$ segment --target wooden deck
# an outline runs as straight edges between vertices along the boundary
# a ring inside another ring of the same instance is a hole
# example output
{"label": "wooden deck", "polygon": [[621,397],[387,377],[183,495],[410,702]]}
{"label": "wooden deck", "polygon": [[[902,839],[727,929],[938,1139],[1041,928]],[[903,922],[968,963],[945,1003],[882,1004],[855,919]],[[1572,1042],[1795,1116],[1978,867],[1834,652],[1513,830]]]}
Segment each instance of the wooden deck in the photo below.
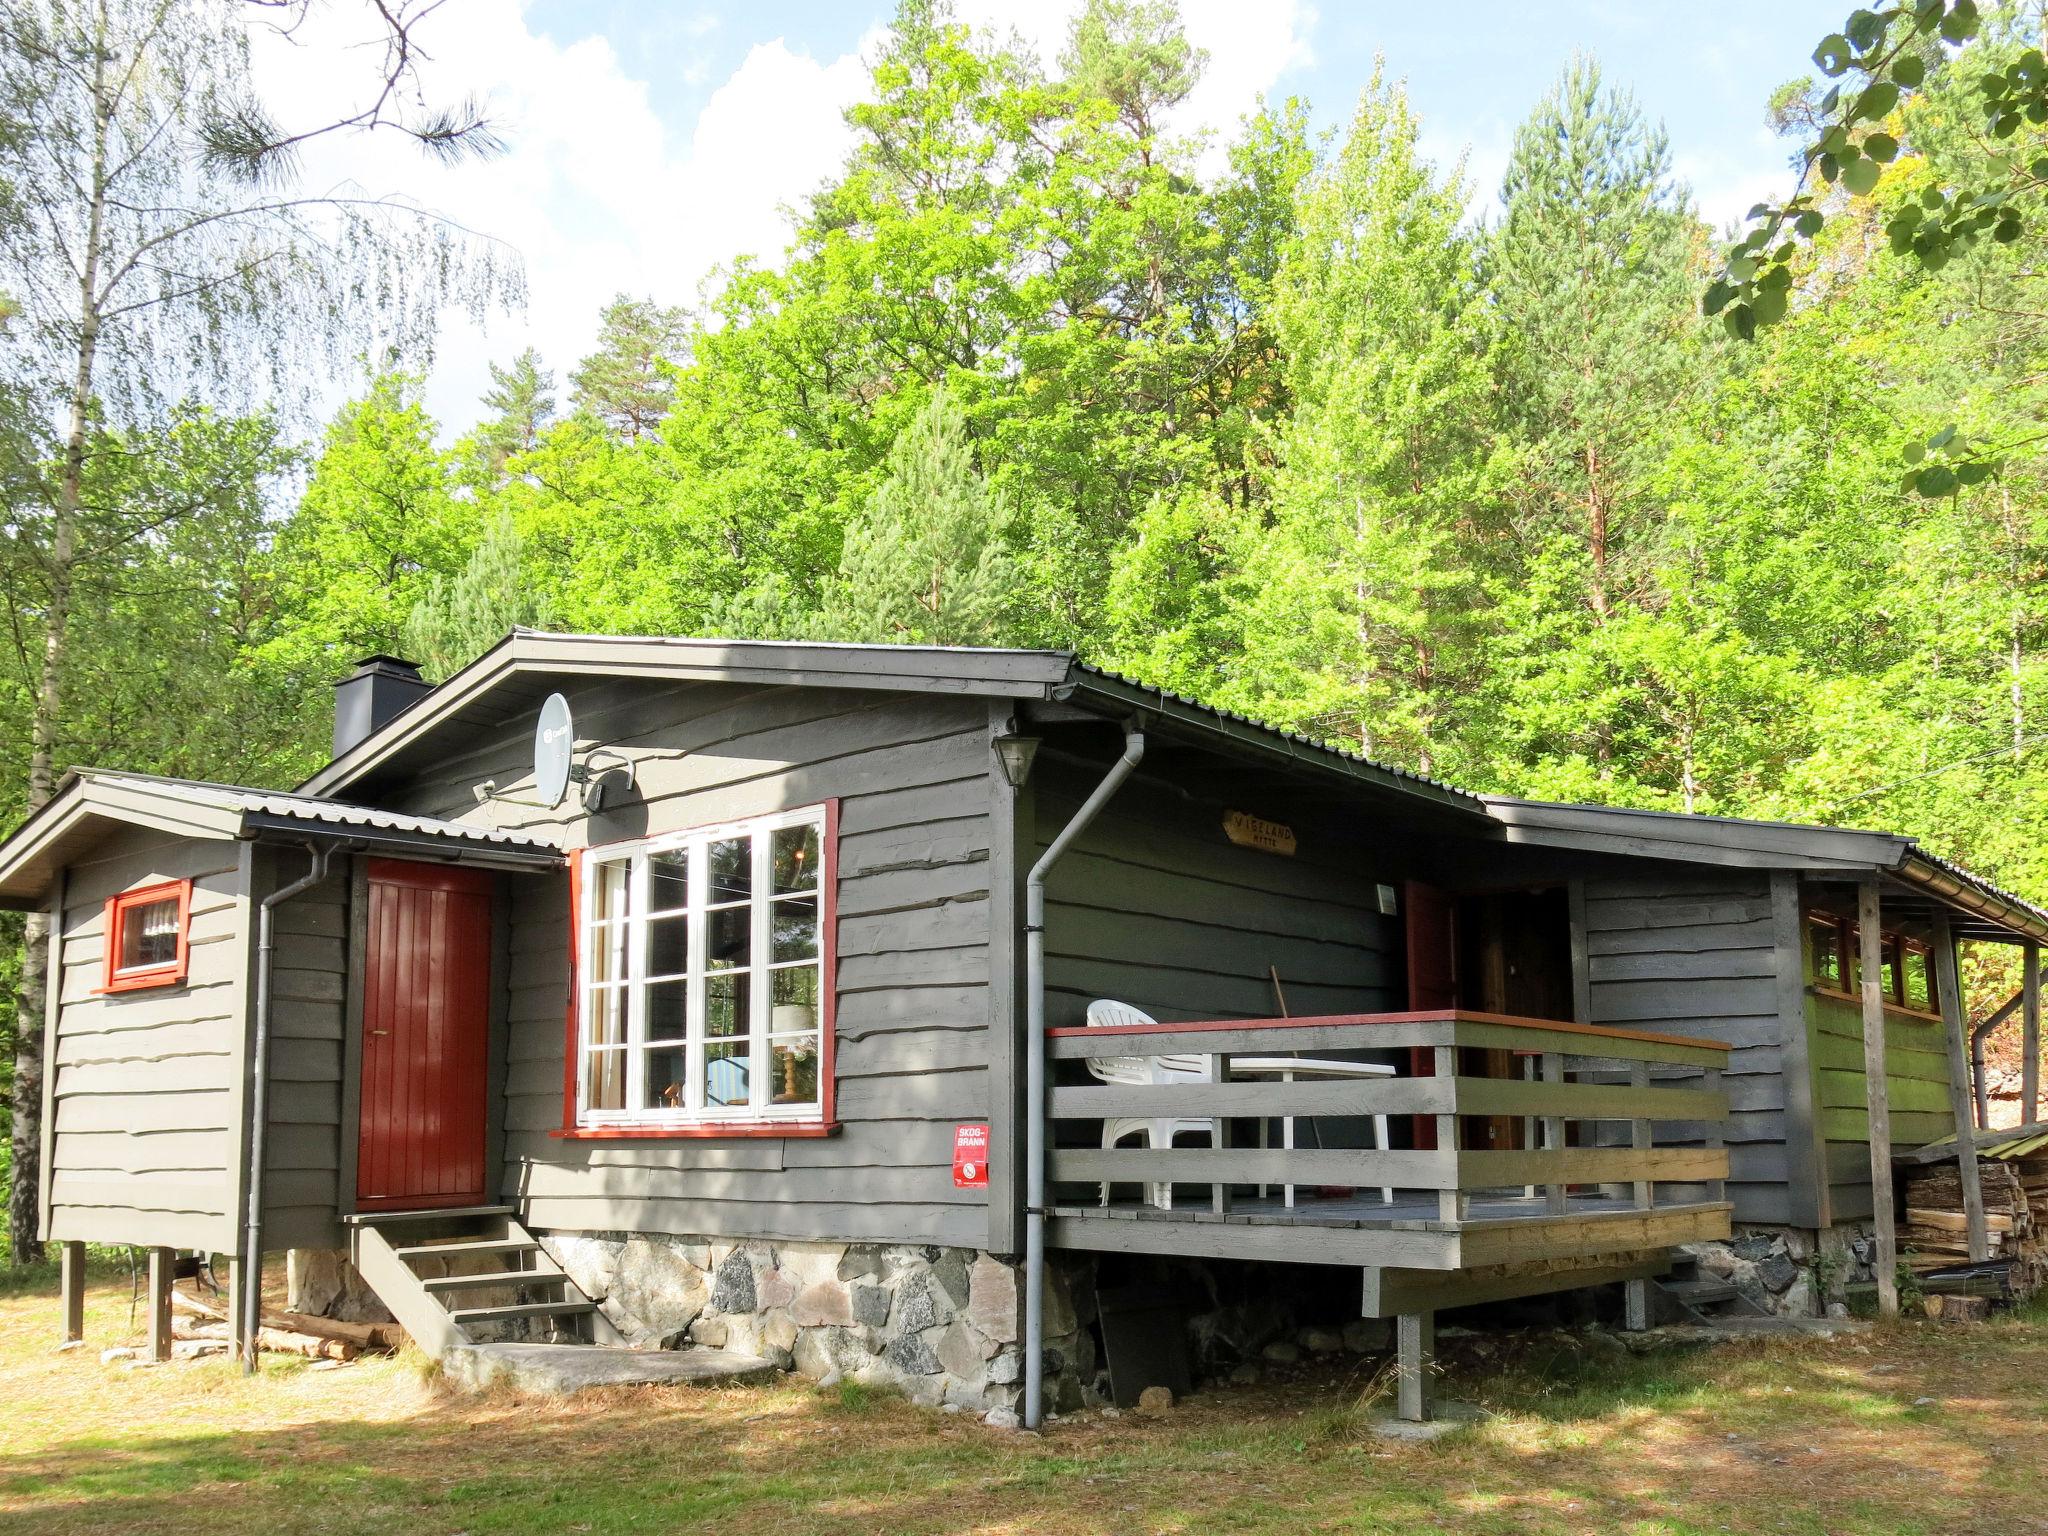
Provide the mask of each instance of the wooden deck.
{"label": "wooden deck", "polygon": [[[1072,1128],[1051,1156],[1050,1244],[1070,1249],[1353,1265],[1393,1278],[1391,1296],[1413,1277],[1465,1275],[1465,1290],[1510,1295],[1651,1273],[1675,1245],[1729,1236],[1731,1207],[1723,1195],[1729,1160],[1718,1135],[1729,1106],[1719,1080],[1727,1048],[1707,1040],[1457,1011],[1276,1020],[1245,1020],[1050,1031],[1054,1061],[1192,1053],[1211,1057],[1214,1081],[1115,1086],[1071,1080],[1052,1089],[1051,1118]],[[1231,1056],[1389,1049],[1428,1051],[1435,1073],[1341,1081],[1232,1081]],[[1268,1123],[1276,1117],[1358,1117],[1423,1118],[1435,1128],[1435,1148],[1300,1149],[1271,1147]],[[1072,1144],[1107,1117],[1207,1120],[1210,1146],[1104,1148]],[[1463,1118],[1519,1117],[1524,1146],[1498,1150],[1461,1147]],[[1458,1052],[1472,1047],[1514,1050],[1525,1075],[1509,1079],[1457,1076]],[[1149,1182],[1175,1185],[1175,1207],[1163,1210],[1127,1196]],[[1315,1188],[1352,1188],[1344,1198],[1318,1198]],[[1277,1187],[1292,1184],[1298,1201],[1288,1208]],[[1118,1199],[1099,1203],[1105,1180]]]}

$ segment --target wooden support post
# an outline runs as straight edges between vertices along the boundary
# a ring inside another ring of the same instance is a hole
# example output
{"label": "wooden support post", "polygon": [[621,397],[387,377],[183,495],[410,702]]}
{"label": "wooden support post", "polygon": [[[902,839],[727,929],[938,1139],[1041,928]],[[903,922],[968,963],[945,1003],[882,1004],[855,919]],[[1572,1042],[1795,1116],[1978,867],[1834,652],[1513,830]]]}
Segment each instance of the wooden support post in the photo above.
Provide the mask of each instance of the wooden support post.
{"label": "wooden support post", "polygon": [[[1703,1145],[1711,1149],[1722,1149],[1725,1145],[1725,1119],[1715,1119],[1706,1122],[1703,1132]],[[1723,1070],[1717,1067],[1701,1069],[1701,1087],[1709,1093],[1719,1093],[1723,1086]],[[1726,1179],[1717,1179],[1709,1182],[1707,1191],[1709,1200],[1720,1201],[1727,1199]]]}
{"label": "wooden support post", "polygon": [[2022,1124],[2035,1124],[2039,1106],[2040,1032],[2041,1008],[2040,981],[2040,944],[2030,939],[2023,945],[2022,1086]]}
{"label": "wooden support post", "polygon": [[[1212,1212],[1220,1216],[1228,1213],[1231,1207],[1231,1186],[1223,1182],[1211,1185]],[[1229,1055],[1220,1053],[1210,1057],[1211,1080],[1218,1083],[1230,1081]],[[1215,1118],[1210,1121],[1212,1148],[1223,1149],[1228,1143],[1228,1119]]]}
{"label": "wooden support post", "polygon": [[1401,1313],[1397,1319],[1397,1411],[1400,1419],[1411,1422],[1428,1422],[1433,1416],[1434,1312]]}
{"label": "wooden support post", "polygon": [[[1438,1191],[1440,1221],[1459,1224],[1466,1218],[1467,1202],[1464,1192],[1455,1188]],[[1450,1152],[1454,1161],[1461,1146],[1458,1116],[1445,1114],[1435,1117],[1437,1147]],[[1455,1049],[1447,1046],[1433,1047],[1433,1067],[1435,1078],[1445,1082],[1453,1081],[1457,1074]]]}
{"label": "wooden support post", "polygon": [[[1630,1120],[1632,1150],[1649,1151],[1653,1144],[1651,1122],[1646,1118],[1638,1116]],[[1638,1179],[1632,1185],[1633,1204],[1639,1209],[1648,1210],[1654,1207],[1654,1184],[1650,1180]],[[1630,1084],[1636,1090],[1647,1090],[1650,1086],[1650,1072],[1648,1063],[1638,1061],[1630,1064]]]}
{"label": "wooden support post", "polygon": [[171,1357],[172,1329],[171,1295],[174,1266],[174,1250],[166,1247],[151,1247],[148,1252],[147,1289],[147,1338],[148,1358],[158,1361],[168,1361]]}
{"label": "wooden support post", "polygon": [[1626,1331],[1643,1332],[1649,1328],[1649,1281],[1645,1277],[1624,1281],[1625,1320],[1624,1325]]}
{"label": "wooden support post", "polygon": [[63,1318],[63,1342],[73,1342],[83,1338],[83,1321],[85,1274],[85,1243],[73,1240],[60,1244],[60,1289]]}
{"label": "wooden support post", "polygon": [[1875,878],[1865,878],[1859,885],[1859,916],[1861,996],[1865,1091],[1868,1116],[1868,1149],[1876,1249],[1874,1263],[1880,1317],[1896,1318],[1899,1312],[1895,1202],[1892,1168],[1886,1033],[1882,972],[1882,928],[1879,884]]}
{"label": "wooden support post", "polygon": [[1989,1258],[1988,1228],[1985,1219],[1973,1121],[1973,1101],[1967,1043],[1968,1026],[1961,1003],[1956,947],[1947,913],[1937,911],[1932,928],[1939,1005],[1945,1026],[1951,1107],[1954,1120],[1958,1169],[1964,1204],[1968,1258],[1975,1263]]}
{"label": "wooden support post", "polygon": [[[1561,1152],[1566,1145],[1565,1122],[1563,1116],[1545,1116],[1544,1121],[1544,1139],[1546,1151]],[[1554,1215],[1565,1214],[1568,1201],[1568,1184],[1554,1181],[1545,1184],[1546,1212]],[[1549,1083],[1558,1085],[1565,1080],[1564,1059],[1561,1053],[1547,1052],[1542,1055],[1542,1079]]]}
{"label": "wooden support post", "polygon": [[[1524,1149],[1533,1151],[1539,1147],[1539,1118],[1533,1115],[1526,1115],[1522,1121],[1522,1144]],[[1532,1054],[1522,1056],[1522,1076],[1525,1081],[1537,1081],[1539,1066],[1538,1057]],[[1532,1184],[1524,1187],[1525,1196],[1533,1199],[1538,1192],[1538,1187]]]}

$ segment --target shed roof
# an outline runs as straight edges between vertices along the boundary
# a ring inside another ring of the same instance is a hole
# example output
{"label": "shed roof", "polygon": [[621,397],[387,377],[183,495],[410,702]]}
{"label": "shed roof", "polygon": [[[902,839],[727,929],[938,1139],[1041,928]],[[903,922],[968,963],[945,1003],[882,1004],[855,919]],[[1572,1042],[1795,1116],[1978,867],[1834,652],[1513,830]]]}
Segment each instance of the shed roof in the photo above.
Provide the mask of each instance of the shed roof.
{"label": "shed roof", "polygon": [[84,768],[67,774],[50,800],[0,845],[0,907],[32,907],[57,873],[112,823],[146,826],[189,837],[222,840],[245,838],[317,838],[412,856],[524,867],[551,867],[562,862],[560,851],[533,834],[407,815],[305,795],[136,773]]}

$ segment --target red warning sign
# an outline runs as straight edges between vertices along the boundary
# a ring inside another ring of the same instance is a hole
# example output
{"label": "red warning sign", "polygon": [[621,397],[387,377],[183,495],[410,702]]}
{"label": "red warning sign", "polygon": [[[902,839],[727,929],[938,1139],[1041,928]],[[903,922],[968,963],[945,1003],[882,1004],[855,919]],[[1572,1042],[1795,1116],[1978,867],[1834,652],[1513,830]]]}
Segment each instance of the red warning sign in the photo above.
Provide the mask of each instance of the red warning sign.
{"label": "red warning sign", "polygon": [[985,1188],[987,1184],[987,1158],[989,1143],[989,1128],[986,1124],[956,1126],[954,1143],[953,1180],[956,1188]]}

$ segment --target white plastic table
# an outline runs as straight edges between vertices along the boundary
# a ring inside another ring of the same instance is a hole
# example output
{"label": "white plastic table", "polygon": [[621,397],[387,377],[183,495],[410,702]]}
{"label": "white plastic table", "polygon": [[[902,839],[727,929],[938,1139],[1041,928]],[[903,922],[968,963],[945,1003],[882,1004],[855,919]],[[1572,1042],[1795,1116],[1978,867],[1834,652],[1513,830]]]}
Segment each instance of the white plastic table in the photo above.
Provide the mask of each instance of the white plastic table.
{"label": "white plastic table", "polygon": [[[1280,1056],[1229,1056],[1226,1068],[1232,1077],[1273,1077],[1286,1084],[1301,1079],[1375,1078],[1396,1076],[1396,1068],[1388,1064],[1327,1059]],[[1376,1150],[1388,1149],[1388,1117],[1382,1113],[1373,1115]],[[1295,1145],[1295,1117],[1282,1115],[1283,1148],[1292,1151]],[[1295,1185],[1283,1185],[1285,1207],[1295,1206]],[[1265,1147],[1268,1141],[1267,1118],[1260,1117],[1260,1147]],[[1383,1203],[1393,1204],[1393,1188],[1381,1187]]]}

